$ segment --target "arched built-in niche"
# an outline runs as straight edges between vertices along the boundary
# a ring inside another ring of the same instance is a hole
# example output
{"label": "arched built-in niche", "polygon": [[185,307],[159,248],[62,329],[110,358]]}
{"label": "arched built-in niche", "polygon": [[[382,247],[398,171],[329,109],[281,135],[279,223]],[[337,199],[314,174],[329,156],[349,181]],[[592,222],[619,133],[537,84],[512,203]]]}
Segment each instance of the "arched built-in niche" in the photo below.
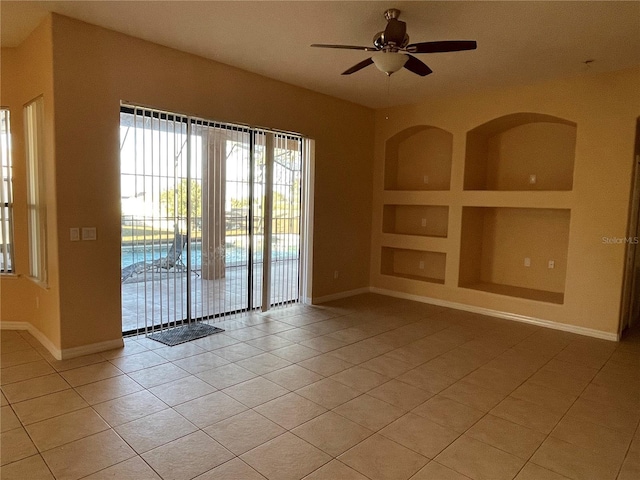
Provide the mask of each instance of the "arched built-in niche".
{"label": "arched built-in niche", "polygon": [[440,190],[450,190],[453,134],[437,127],[421,125],[405,129],[387,140],[385,152],[385,162],[384,185],[385,190],[412,190],[417,191]]}
{"label": "arched built-in niche", "polygon": [[467,133],[464,182],[464,190],[531,191],[561,191],[572,190],[577,126],[574,122],[549,115],[534,113],[516,113],[497,118],[475,128]]}

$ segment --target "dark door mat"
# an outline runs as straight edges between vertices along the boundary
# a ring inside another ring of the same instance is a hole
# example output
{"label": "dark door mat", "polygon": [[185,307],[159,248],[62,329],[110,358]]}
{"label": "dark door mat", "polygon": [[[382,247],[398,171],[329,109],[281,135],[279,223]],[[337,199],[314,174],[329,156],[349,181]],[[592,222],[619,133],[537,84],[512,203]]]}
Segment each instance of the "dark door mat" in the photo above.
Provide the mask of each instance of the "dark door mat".
{"label": "dark door mat", "polygon": [[169,346],[173,346],[177,345],[224,331],[223,329],[202,323],[193,323],[166,330],[148,335],[147,338],[154,340]]}

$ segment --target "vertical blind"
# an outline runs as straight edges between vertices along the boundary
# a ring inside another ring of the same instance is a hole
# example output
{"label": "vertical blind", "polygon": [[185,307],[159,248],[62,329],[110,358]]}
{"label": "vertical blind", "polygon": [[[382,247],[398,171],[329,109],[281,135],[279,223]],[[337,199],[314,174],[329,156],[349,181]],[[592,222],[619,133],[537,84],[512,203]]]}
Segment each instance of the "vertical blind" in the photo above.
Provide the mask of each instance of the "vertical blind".
{"label": "vertical blind", "polygon": [[0,273],[11,273],[13,269],[13,223],[12,219],[13,209],[12,180],[11,145],[10,122],[10,113],[8,109],[0,109],[0,175],[1,173],[0,189]]}
{"label": "vertical blind", "polygon": [[123,106],[121,110],[121,154],[123,331],[152,330],[171,327],[190,319],[217,320],[258,308],[266,309],[299,301],[300,232],[302,169],[302,138],[294,135],[208,121],[145,108]]}

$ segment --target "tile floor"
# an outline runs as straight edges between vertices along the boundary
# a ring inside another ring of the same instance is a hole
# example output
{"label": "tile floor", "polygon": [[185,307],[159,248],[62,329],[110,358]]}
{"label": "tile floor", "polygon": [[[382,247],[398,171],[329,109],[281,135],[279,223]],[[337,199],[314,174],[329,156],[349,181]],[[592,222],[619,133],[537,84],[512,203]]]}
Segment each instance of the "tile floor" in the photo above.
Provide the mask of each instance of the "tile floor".
{"label": "tile floor", "polygon": [[317,307],[294,307],[224,322],[226,332],[171,348],[141,337],[127,339],[123,349],[56,362],[28,333],[2,331],[1,479],[145,479],[338,480],[485,480],[640,479],[640,331],[631,332],[620,344],[524,324],[374,295],[363,295]]}

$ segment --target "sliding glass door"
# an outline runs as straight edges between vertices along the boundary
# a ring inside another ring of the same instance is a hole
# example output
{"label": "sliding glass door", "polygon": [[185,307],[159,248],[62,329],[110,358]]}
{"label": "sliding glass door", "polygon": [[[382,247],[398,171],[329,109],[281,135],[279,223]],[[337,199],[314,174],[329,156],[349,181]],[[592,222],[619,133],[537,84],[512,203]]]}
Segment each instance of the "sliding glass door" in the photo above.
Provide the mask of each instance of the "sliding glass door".
{"label": "sliding glass door", "polygon": [[212,321],[245,311],[296,302],[299,298],[301,193],[302,185],[302,140],[299,136],[218,123],[137,107],[121,107],[122,291],[123,332],[154,331],[198,320]]}

